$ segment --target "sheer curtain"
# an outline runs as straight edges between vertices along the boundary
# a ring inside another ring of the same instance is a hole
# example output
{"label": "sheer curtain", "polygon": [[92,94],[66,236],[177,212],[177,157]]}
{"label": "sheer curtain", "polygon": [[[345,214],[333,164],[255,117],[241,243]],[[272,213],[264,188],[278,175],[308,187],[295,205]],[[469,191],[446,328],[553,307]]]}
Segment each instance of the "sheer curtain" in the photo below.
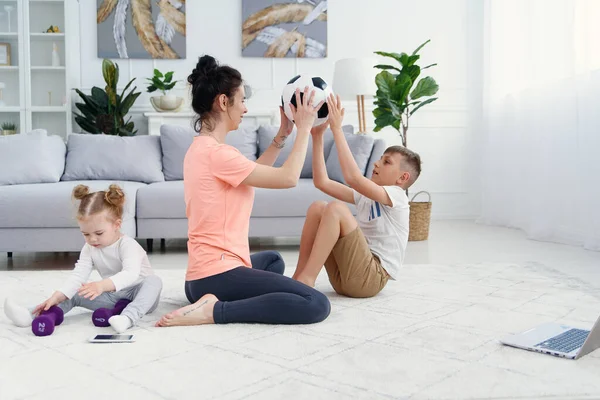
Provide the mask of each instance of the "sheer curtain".
{"label": "sheer curtain", "polygon": [[600,252],[600,0],[487,0],[484,9],[484,99],[481,132],[484,144],[482,155],[482,222],[520,228],[532,239],[579,245]]}

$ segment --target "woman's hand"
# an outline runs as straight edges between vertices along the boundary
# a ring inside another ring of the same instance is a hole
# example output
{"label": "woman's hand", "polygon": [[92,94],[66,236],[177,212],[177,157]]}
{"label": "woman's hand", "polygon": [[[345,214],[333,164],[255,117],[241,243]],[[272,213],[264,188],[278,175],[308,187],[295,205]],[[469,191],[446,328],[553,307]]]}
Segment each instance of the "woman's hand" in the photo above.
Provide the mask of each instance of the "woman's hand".
{"label": "woman's hand", "polygon": [[294,125],[295,124],[286,117],[283,107],[279,106],[280,112],[280,121],[281,119],[279,131],[277,136],[278,136],[284,139],[288,137],[291,133],[293,129]]}
{"label": "woman's hand", "polygon": [[290,104],[295,123],[299,131],[302,130],[310,131],[317,115],[317,112],[324,103],[324,101],[319,102],[316,107],[313,104],[315,90],[309,91],[308,85],[303,92],[302,102],[300,98],[300,91],[298,87],[295,92],[297,108]]}
{"label": "woman's hand", "polygon": [[341,130],[343,118],[346,110],[342,107],[340,97],[330,93],[328,100],[328,111],[329,109],[328,119],[330,126],[332,130]]}

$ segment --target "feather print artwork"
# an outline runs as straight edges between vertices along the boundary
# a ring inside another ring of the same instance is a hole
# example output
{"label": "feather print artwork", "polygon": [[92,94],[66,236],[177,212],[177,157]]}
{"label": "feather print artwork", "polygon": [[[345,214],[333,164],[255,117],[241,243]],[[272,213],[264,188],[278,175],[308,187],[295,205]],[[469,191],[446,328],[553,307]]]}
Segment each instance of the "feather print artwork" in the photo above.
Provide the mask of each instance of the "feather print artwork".
{"label": "feather print artwork", "polygon": [[115,43],[119,57],[122,58],[128,58],[126,40],[125,41],[126,27],[127,11],[129,4],[129,0],[119,0],[116,8],[114,22],[113,31]]}
{"label": "feather print artwork", "polygon": [[303,57],[318,58],[327,56],[327,0],[299,0],[295,2],[288,0],[242,0],[242,55],[246,57]]}
{"label": "feather print artwork", "polygon": [[160,0],[158,3],[161,13],[171,26],[179,33],[184,36],[186,35],[185,15],[175,7],[167,0]]}
{"label": "feather print artwork", "polygon": [[285,57],[285,56],[293,45],[303,36],[298,33],[294,31],[290,32],[287,31],[281,35],[274,40],[265,53],[265,57]]}
{"label": "feather print artwork", "polygon": [[[299,33],[295,33],[303,38],[300,38],[289,48],[290,52],[298,57],[315,58],[321,58],[326,57],[327,49],[325,45],[311,38],[307,38]],[[270,46],[275,42],[283,35],[287,32],[285,29],[271,26],[265,28],[257,35],[256,40]]]}
{"label": "feather print artwork", "polygon": [[98,58],[139,58],[172,59],[185,58],[185,45],[186,25],[185,0],[97,0],[98,52]]}
{"label": "feather print artwork", "polygon": [[306,57],[311,58],[322,58],[327,56],[327,47],[323,44],[311,38],[306,38]]}
{"label": "feather print artwork", "polygon": [[277,38],[286,32],[286,30],[278,27],[271,26],[267,27],[260,31],[256,39],[268,45],[272,44]]}
{"label": "feather print artwork", "polygon": [[305,25],[309,25],[310,24],[322,14],[327,10],[327,1],[325,0],[320,3],[307,15],[303,21],[304,26]]}
{"label": "feather print artwork", "polygon": [[151,9],[151,4],[150,0],[132,0],[132,7],[133,25],[142,44],[148,53],[154,58],[162,58],[163,47],[156,34],[152,20]]}
{"label": "feather print artwork", "polygon": [[166,20],[162,13],[157,17],[156,24],[156,33],[166,44],[170,44],[175,34],[175,30]]}
{"label": "feather print artwork", "polygon": [[[156,33],[166,44],[170,44],[175,34],[175,28],[167,20],[161,8],[161,12],[160,12],[156,22]],[[178,10],[183,6],[182,2],[175,0],[169,0],[170,4]]]}
{"label": "feather print artwork", "polygon": [[100,7],[98,8],[97,15],[97,22],[98,24],[104,21],[113,11],[117,3],[117,0],[104,0]]}

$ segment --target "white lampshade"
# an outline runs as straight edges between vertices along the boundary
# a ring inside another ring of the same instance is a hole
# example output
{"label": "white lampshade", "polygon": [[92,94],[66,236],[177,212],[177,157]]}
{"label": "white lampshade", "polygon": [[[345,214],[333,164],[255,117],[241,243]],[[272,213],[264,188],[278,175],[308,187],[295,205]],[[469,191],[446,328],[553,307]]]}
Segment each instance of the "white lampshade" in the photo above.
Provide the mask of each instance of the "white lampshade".
{"label": "white lampshade", "polygon": [[335,64],[333,84],[333,92],[343,98],[350,98],[358,95],[373,96],[376,94],[377,88],[375,81],[375,77],[379,71],[373,67],[377,64],[377,60],[372,58],[350,58],[338,60]]}

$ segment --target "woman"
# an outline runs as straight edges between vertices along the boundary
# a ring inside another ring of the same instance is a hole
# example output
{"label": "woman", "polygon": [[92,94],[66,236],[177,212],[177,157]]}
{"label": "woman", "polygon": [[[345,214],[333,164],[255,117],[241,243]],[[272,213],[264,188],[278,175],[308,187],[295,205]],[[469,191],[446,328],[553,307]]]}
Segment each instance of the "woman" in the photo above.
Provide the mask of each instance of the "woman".
{"label": "woman", "polygon": [[312,288],[282,275],[284,266],[281,256],[275,252],[263,252],[250,256],[248,239],[249,223],[254,197],[254,188],[287,188],[296,186],[305,159],[311,128],[322,102],[313,107],[314,93],[305,88],[301,103],[300,91],[296,91],[297,109],[292,109],[297,129],[297,135],[292,152],[280,169],[272,166],[293,127],[280,108],[281,126],[271,145],[256,162],[249,160],[235,148],[224,143],[227,133],[237,129],[247,111],[241,73],[228,66],[220,66],[213,57],[206,55],[200,58],[188,81],[192,86],[192,107],[198,115],[195,126],[199,133],[187,152],[184,162],[184,186],[189,239],[188,246],[189,259],[185,287],[186,295],[191,304],[162,317],[156,326],[165,326],[236,323],[307,324],[323,321],[330,313],[330,304],[326,296]]}

